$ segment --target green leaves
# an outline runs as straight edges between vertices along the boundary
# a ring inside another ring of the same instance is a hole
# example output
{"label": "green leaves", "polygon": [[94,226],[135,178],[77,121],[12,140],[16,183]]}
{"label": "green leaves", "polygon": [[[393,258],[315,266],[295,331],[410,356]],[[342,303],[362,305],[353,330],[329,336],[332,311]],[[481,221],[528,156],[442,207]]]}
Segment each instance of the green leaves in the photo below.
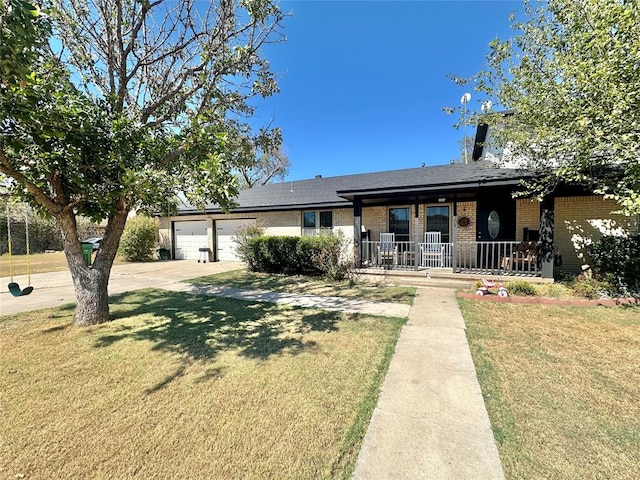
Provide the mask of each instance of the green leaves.
{"label": "green leaves", "polygon": [[[240,166],[258,165],[257,154],[278,150],[282,138],[279,129],[265,129],[256,133],[235,118],[235,114],[252,114],[253,108],[247,101],[252,95],[272,95],[278,89],[268,63],[260,54],[260,47],[282,37],[278,30],[283,15],[271,0],[237,1],[225,3],[224,8],[211,7],[207,15],[191,0],[163,6],[162,2],[90,2],[55,1],[50,17],[43,16],[38,9],[22,0],[0,0],[1,29],[0,71],[8,71],[0,83],[0,118],[4,119],[0,141],[0,172],[16,179],[11,191],[56,216],[66,209],[98,221],[133,208],[151,212],[181,191],[200,208],[211,202],[230,209],[239,187],[235,174]],[[54,53],[49,47],[50,20],[55,22],[55,31],[64,50]]]}
{"label": "green leaves", "polygon": [[37,6],[23,0],[0,0],[0,88],[4,88],[33,80],[33,73],[30,68],[30,64],[37,56],[43,45],[43,40],[51,28],[46,17]]}
{"label": "green leaves", "polygon": [[[554,182],[538,185],[538,190],[552,190],[559,180],[578,182],[598,190],[615,199],[629,212],[640,212],[640,205],[637,201],[640,184],[639,166],[640,152],[640,3],[615,0],[526,0],[524,21],[512,20],[515,36],[507,41],[496,40],[491,43],[486,69],[467,81],[478,90],[481,102],[488,98],[505,108],[515,110],[516,114],[505,120],[502,115],[490,114],[475,120],[504,125],[503,129],[493,129],[495,143],[509,148],[513,155],[532,168],[542,171],[549,167],[557,167]],[[543,179],[552,180],[552,176],[544,175]]]}

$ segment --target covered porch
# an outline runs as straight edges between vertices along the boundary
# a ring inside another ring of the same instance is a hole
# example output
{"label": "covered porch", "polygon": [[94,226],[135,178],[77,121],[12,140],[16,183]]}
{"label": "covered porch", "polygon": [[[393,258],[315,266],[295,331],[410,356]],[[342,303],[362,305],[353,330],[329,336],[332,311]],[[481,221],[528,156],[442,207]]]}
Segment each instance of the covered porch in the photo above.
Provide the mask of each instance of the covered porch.
{"label": "covered porch", "polygon": [[464,178],[441,177],[433,176],[430,182],[417,184],[409,181],[401,187],[385,186],[348,191],[338,191],[338,195],[353,202],[354,253],[357,268],[370,271],[441,272],[456,275],[493,275],[536,278],[553,278],[554,249],[553,244],[553,197],[540,202],[529,199],[514,199],[513,192],[517,190],[522,173],[507,169],[470,167],[459,172],[470,175]]}
{"label": "covered porch", "polygon": [[417,242],[412,241],[391,243],[365,240],[361,245],[360,268],[388,270],[424,270],[439,269],[459,274],[537,277],[542,275],[538,252],[540,246],[538,242],[507,241],[495,242],[460,241],[451,243]]}

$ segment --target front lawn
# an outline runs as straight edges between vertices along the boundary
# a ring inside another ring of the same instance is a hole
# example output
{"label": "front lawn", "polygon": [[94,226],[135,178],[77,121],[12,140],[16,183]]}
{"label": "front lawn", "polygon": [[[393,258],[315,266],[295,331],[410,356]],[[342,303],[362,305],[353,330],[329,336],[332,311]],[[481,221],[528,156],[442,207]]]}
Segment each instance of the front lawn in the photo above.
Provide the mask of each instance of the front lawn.
{"label": "front lawn", "polygon": [[72,306],[0,318],[0,478],[126,478],[287,479],[348,478],[356,457],[404,319],[336,313],[146,289],[114,298],[111,309],[114,322],[84,329],[72,326]]}
{"label": "front lawn", "polygon": [[467,334],[507,479],[569,479],[586,478],[637,479],[640,460],[640,307],[594,307],[584,308],[543,305],[523,305],[473,301],[460,299],[467,328]]}
{"label": "front lawn", "polygon": [[68,270],[68,266],[64,252],[61,251],[57,252],[31,254],[28,259],[26,255],[12,255],[11,260],[8,254],[0,255],[0,276],[9,276],[10,272],[10,263],[12,267],[14,276],[19,276],[26,275],[28,271],[27,264],[27,260],[30,262],[31,273],[41,273]]}
{"label": "front lawn", "polygon": [[359,298],[370,301],[400,303],[411,305],[415,296],[416,287],[387,285],[381,285],[364,282],[352,282],[348,281],[336,282],[329,282],[321,277],[270,274],[251,272],[242,269],[199,278],[188,281],[197,285],[212,285],[246,289],[256,289],[261,290],[324,296],[335,296],[351,298]]}
{"label": "front lawn", "polygon": [[[40,273],[44,273],[69,270],[65,254],[62,250],[48,253],[31,253],[27,259],[27,255],[12,255],[11,260],[8,254],[4,254],[0,256],[0,276],[8,277],[10,273],[10,262],[15,277],[28,275],[29,267],[32,274]],[[126,263],[122,257],[117,256],[113,264],[118,265]],[[95,253],[93,258],[95,259]]]}

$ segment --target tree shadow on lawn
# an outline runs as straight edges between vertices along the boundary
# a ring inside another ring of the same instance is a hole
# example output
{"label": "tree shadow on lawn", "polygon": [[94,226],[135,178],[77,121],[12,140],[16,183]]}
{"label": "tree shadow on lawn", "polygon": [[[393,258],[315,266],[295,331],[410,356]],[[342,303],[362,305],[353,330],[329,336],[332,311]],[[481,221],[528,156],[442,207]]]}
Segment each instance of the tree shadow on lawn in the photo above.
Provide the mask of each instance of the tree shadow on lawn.
{"label": "tree shadow on lawn", "polygon": [[342,318],[339,312],[322,312],[279,306],[270,303],[250,302],[229,298],[200,296],[186,293],[157,290],[140,290],[111,298],[111,319],[116,322],[130,317],[143,316],[139,322],[131,322],[117,326],[114,332],[100,336],[94,344],[99,348],[108,347],[120,341],[129,339],[153,342],[152,350],[176,353],[182,356],[182,364],[177,371],[151,390],[155,391],[181,376],[191,363],[202,360],[211,361],[221,352],[235,350],[242,357],[265,360],[271,356],[283,354],[296,355],[305,350],[318,348],[316,341],[304,340],[305,334],[312,331],[330,332],[337,330],[336,323]]}

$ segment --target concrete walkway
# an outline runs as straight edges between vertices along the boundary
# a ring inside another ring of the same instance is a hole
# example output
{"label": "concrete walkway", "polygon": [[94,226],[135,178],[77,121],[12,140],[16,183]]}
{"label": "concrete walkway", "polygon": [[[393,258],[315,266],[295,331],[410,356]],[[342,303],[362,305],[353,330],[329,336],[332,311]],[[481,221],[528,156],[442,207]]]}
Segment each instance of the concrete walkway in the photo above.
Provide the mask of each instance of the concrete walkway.
{"label": "concrete walkway", "polygon": [[[503,473],[464,332],[465,326],[452,288],[420,287],[413,306],[372,302],[334,297],[322,297],[193,285],[185,283],[186,279],[237,269],[238,263],[224,262],[200,264],[190,260],[114,266],[109,285],[110,295],[149,287],[200,294],[229,296],[254,301],[275,302],[304,307],[392,316],[409,316],[408,322],[403,328],[357,461],[354,480],[471,479],[475,480],[504,479]],[[75,302],[73,287],[68,271],[32,275],[33,292],[30,296],[14,298],[3,288],[10,279],[1,277],[0,315],[13,314]]]}
{"label": "concrete walkway", "polygon": [[295,294],[269,291],[239,289],[235,288],[212,286],[199,286],[186,283],[175,283],[164,287],[172,290],[204,295],[229,297],[243,300],[275,303],[299,307],[322,309],[324,310],[387,316],[404,317],[408,316],[411,306],[403,304],[365,301],[360,299]]}
{"label": "concrete walkway", "polygon": [[447,479],[465,480],[505,479],[466,338],[464,321],[451,288],[419,288],[407,323],[402,331],[367,432],[358,459],[353,480]]}

